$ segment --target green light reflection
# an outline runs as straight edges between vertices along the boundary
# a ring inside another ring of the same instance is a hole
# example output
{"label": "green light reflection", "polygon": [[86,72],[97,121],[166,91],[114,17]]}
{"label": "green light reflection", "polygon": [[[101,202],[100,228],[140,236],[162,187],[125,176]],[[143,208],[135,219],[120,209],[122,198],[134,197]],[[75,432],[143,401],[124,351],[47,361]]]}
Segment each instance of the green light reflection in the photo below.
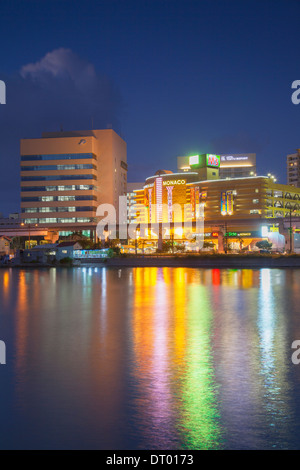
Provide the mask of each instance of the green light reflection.
{"label": "green light reflection", "polygon": [[220,417],[218,409],[217,394],[217,385],[215,380],[214,371],[211,340],[212,332],[212,321],[213,317],[211,308],[205,287],[201,285],[192,284],[188,287],[189,299],[187,313],[188,317],[187,322],[187,336],[186,367],[182,383],[182,393],[181,400],[182,406],[180,420],[180,425],[183,436],[183,447],[193,449],[217,449],[222,447],[222,434],[220,424]]}

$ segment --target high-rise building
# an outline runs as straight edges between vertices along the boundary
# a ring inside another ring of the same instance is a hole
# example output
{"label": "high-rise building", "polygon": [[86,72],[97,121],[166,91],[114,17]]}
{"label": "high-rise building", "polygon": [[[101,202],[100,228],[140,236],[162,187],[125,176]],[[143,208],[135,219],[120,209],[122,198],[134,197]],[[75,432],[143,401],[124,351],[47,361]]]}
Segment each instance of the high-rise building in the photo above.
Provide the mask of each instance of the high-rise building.
{"label": "high-rise building", "polygon": [[119,196],[126,194],[127,188],[127,159],[126,144],[123,139],[111,129],[67,132],[43,133],[40,139],[21,139],[21,219],[26,224],[36,224],[57,229],[61,235],[66,235],[75,231],[80,231],[89,236],[95,229],[97,221],[96,216],[97,207],[101,204],[107,203],[115,206],[118,216]]}
{"label": "high-rise building", "polygon": [[300,187],[300,149],[297,149],[297,153],[293,154],[287,155],[287,182],[288,184],[296,187]]}

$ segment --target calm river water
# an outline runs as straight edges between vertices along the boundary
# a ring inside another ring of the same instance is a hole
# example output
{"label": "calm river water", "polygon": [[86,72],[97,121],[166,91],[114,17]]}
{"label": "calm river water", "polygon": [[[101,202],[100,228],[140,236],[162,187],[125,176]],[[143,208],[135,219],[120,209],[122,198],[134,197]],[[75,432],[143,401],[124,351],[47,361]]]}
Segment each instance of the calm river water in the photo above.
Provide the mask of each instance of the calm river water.
{"label": "calm river water", "polygon": [[291,343],[300,338],[300,270],[257,269],[251,270],[173,268],[118,268],[86,268],[62,269],[0,270],[0,339],[6,343],[7,365],[0,365],[0,449],[7,449],[200,449],[300,449],[300,366],[291,362]]}

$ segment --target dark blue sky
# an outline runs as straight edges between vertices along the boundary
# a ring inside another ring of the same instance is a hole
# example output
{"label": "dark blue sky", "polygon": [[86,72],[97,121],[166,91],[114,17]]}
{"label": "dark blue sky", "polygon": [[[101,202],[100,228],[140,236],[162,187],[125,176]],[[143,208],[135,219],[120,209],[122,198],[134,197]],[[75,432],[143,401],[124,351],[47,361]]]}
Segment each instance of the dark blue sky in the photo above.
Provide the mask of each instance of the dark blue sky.
{"label": "dark blue sky", "polygon": [[291,82],[300,78],[299,61],[299,32],[300,2],[296,0],[247,1],[191,0],[140,1],[123,0],[91,1],[1,0],[0,34],[1,46],[0,78],[7,83],[7,105],[0,105],[0,211],[5,213],[19,210],[19,138],[39,137],[42,131],[58,130],[62,124],[65,130],[90,128],[93,116],[94,127],[101,128],[109,124],[124,137],[128,145],[129,181],[142,181],[160,168],[176,170],[176,156],[191,153],[218,152],[257,152],[258,174],[273,172],[281,182],[286,182],[286,156],[300,146],[300,107],[291,103]]}

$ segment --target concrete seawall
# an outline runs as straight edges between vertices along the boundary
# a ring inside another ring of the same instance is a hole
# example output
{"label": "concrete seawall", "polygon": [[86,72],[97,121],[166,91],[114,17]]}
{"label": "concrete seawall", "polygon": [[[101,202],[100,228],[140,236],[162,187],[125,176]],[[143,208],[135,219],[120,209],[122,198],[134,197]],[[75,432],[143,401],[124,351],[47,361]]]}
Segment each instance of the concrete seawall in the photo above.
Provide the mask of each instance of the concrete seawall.
{"label": "concrete seawall", "polygon": [[230,268],[234,269],[271,268],[293,268],[300,269],[300,256],[246,256],[236,256],[226,255],[224,256],[211,256],[200,257],[170,256],[120,257],[110,258],[105,260],[101,259],[89,259],[81,260],[80,266],[74,265],[47,265],[34,263],[14,265],[0,265],[2,269],[13,268],[72,268],[89,266],[108,267],[122,268],[123,267],[180,267],[203,268]]}
{"label": "concrete seawall", "polygon": [[252,268],[300,268],[300,257],[265,257],[260,257],[196,257],[154,257],[122,258],[111,258],[106,261],[86,260],[80,264],[83,266],[98,265],[110,267],[183,267],[216,268],[237,268],[241,269]]}

